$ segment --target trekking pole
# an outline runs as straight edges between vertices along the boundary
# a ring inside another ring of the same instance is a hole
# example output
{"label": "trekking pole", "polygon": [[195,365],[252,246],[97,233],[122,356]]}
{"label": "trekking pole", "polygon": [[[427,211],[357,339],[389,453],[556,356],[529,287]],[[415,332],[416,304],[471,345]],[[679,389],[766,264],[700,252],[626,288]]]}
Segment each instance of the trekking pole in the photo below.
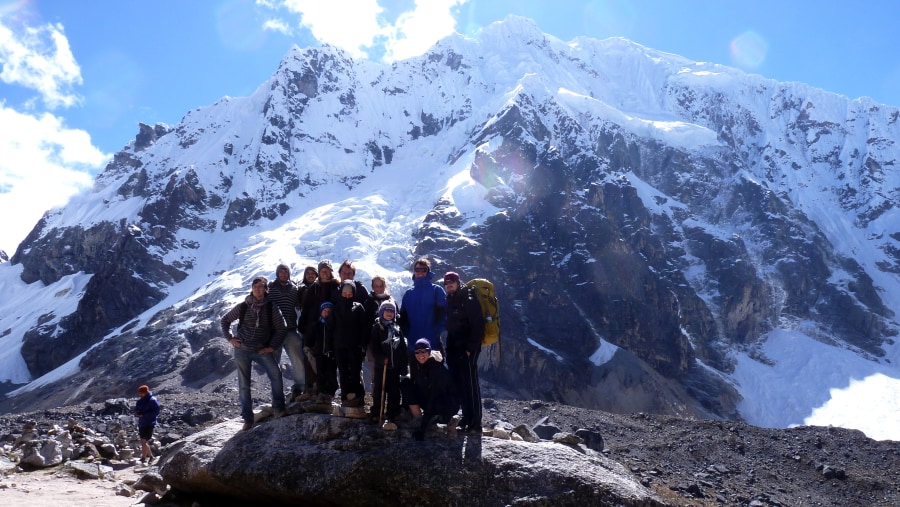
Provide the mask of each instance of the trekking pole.
{"label": "trekking pole", "polygon": [[381,425],[384,421],[384,407],[386,395],[386,381],[387,367],[386,363],[383,367],[382,384],[381,389],[381,398],[379,408],[379,419],[378,424]]}

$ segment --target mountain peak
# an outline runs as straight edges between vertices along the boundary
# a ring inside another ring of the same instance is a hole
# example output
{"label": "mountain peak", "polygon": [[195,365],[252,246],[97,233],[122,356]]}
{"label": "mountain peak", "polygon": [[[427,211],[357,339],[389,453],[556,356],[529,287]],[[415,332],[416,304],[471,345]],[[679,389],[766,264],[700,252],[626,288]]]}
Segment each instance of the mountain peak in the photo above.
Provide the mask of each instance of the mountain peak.
{"label": "mountain peak", "polygon": [[[118,379],[163,375],[192,377],[191,366],[213,376],[228,370],[216,321],[245,290],[248,279],[285,261],[295,270],[323,259],[354,261],[361,281],[384,275],[397,298],[410,286],[409,265],[417,255],[431,256],[434,270],[494,279],[504,314],[504,356],[483,355],[485,373],[501,388],[596,408],[725,418],[746,417],[765,424],[801,424],[833,385],[824,379],[803,402],[784,404],[770,398],[797,388],[754,388],[774,372],[800,383],[787,356],[793,342],[833,358],[830,372],[805,374],[866,377],[892,370],[900,358],[894,309],[900,301],[900,252],[894,168],[900,156],[896,110],[850,107],[844,98],[662,53],[624,39],[560,41],[539,31],[531,20],[513,16],[487,27],[476,38],[448,37],[425,55],[387,65],[356,61],[336,47],[290,48],[271,78],[250,97],[231,98],[191,111],[174,128],[141,126],[140,142],[116,155],[93,189],[39,222],[12,260],[18,272],[0,264],[1,282],[43,310],[11,305],[0,313],[0,340],[9,340],[0,368],[19,383],[48,373],[28,389],[58,389],[99,374]],[[160,345],[145,353],[179,349],[184,354],[147,357],[120,353],[140,347],[149,337]],[[638,396],[622,383],[637,378]]]}

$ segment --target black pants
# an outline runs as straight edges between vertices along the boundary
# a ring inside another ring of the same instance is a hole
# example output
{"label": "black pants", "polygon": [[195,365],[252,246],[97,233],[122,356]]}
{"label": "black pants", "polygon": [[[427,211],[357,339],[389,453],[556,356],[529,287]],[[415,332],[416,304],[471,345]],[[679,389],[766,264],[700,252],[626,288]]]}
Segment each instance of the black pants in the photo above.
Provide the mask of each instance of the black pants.
{"label": "black pants", "polygon": [[399,371],[395,369],[387,368],[384,388],[381,384],[385,369],[383,364],[376,364],[374,368],[373,381],[373,403],[372,414],[378,414],[381,408],[379,404],[381,403],[382,390],[384,389],[386,398],[386,404],[385,415],[388,421],[399,415],[401,401],[400,378]]}
{"label": "black pants", "polygon": [[317,381],[319,393],[325,394],[333,396],[338,388],[337,375],[337,366],[335,360],[326,356],[320,352],[315,355],[317,366]]}
{"label": "black pants", "polygon": [[447,363],[456,392],[461,404],[462,414],[460,425],[465,427],[478,428],[482,427],[482,404],[479,379],[478,380],[477,362],[480,351],[467,357],[465,350],[448,351]]}
{"label": "black pants", "polygon": [[365,392],[361,375],[362,361],[365,356],[357,350],[345,348],[339,348],[335,350],[335,359],[336,359],[341,391],[341,399],[346,400],[349,393],[353,393],[362,400],[365,396]]}

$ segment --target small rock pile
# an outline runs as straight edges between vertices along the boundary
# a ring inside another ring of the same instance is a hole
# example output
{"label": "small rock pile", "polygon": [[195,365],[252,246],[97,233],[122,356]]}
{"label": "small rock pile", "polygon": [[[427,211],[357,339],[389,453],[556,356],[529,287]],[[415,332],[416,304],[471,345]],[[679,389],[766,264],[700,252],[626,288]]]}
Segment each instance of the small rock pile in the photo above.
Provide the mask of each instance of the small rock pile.
{"label": "small rock pile", "polygon": [[[16,463],[24,469],[32,469],[52,467],[68,461],[82,460],[87,462],[102,461],[135,463],[135,449],[140,449],[140,442],[133,416],[126,413],[132,409],[127,399],[106,400],[104,414],[119,413],[105,420],[98,421],[91,428],[71,417],[63,425],[38,421],[34,419],[25,420],[20,433],[11,432],[1,436],[3,455],[9,462]],[[158,439],[154,438],[151,443],[151,448],[157,456],[163,443]]]}
{"label": "small rock pile", "polygon": [[[139,480],[119,485],[116,494],[132,497],[137,489],[148,492],[141,502],[152,503],[166,492],[166,487],[155,467],[142,467],[139,462],[140,440],[133,412],[134,400],[115,398],[96,404],[61,408],[57,410],[0,417],[0,476],[40,470],[57,470],[70,473],[81,479],[110,479],[115,477],[115,472],[131,467],[145,474]],[[210,406],[189,403],[164,409],[150,445],[154,456],[159,456],[165,446],[201,429],[204,425],[219,422],[220,418],[216,409]]]}

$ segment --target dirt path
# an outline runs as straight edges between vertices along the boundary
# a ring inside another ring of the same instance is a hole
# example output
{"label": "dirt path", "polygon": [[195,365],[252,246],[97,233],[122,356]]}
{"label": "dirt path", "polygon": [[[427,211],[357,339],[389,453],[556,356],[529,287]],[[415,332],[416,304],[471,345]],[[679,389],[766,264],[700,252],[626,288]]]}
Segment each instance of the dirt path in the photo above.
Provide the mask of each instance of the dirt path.
{"label": "dirt path", "polygon": [[145,491],[135,491],[130,497],[116,494],[123,487],[134,483],[146,469],[132,466],[112,472],[112,477],[97,479],[79,479],[70,472],[56,468],[52,470],[42,470],[0,475],[0,505],[14,507],[59,507],[64,505],[102,507],[125,507],[137,504],[145,495]]}

